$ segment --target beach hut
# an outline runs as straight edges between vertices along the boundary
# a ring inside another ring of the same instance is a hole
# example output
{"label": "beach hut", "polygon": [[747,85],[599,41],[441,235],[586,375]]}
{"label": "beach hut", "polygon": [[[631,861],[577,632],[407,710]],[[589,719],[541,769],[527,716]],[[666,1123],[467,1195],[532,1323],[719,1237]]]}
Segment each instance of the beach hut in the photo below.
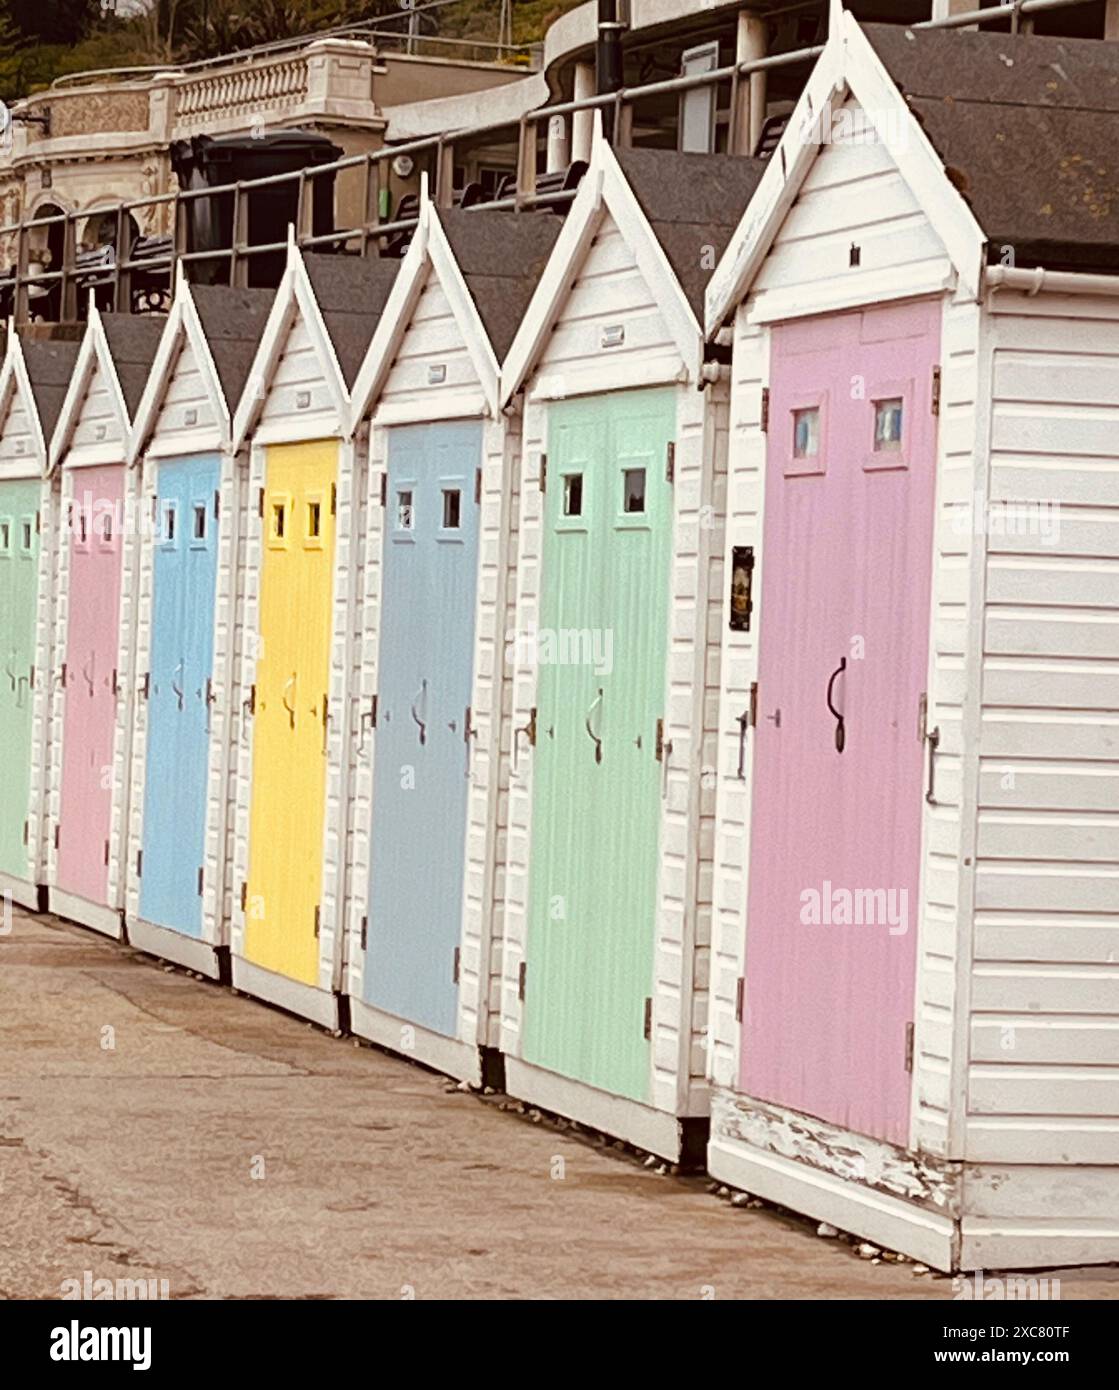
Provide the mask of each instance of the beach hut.
{"label": "beach hut", "polygon": [[729,382],[716,352],[706,353],[701,322],[705,284],[760,176],[756,160],[639,149],[613,152],[599,136],[577,197],[503,368],[502,397],[524,411],[516,612],[509,650],[515,667],[512,770],[507,839],[502,1037],[508,1093],[672,1158],[701,1159],[708,1110],[704,1066],[719,645],[723,491]]}
{"label": "beach hut", "polygon": [[293,245],[234,420],[233,447],[249,444],[249,501],[245,542],[241,717],[235,821],[235,894],[231,949],[233,986],[334,1029],[340,1024],[344,939],[342,912],[348,785],[346,775],[354,652],[352,608],[358,592],[357,523],[365,463],[365,443],[350,432],[350,392],[400,265],[396,260],[301,254]]}
{"label": "beach hut", "polygon": [[0,893],[29,908],[42,907],[46,880],[46,838],[47,740],[50,700],[52,587],[51,576],[57,527],[47,478],[48,446],[78,354],[77,342],[25,339],[10,328],[0,378],[0,657],[0,755],[5,771],[0,800]]}
{"label": "beach hut", "polygon": [[182,276],[133,426],[129,454],[147,522],[141,530],[136,635],[137,702],[132,754],[126,921],[129,943],[217,979],[228,947],[231,796],[237,742],[234,697],[237,650],[238,550],[246,477],[232,449],[232,416],[244,389],[273,298],[272,291],[188,285]]}
{"label": "beach hut", "polygon": [[352,1031],[462,1078],[480,1082],[498,1044],[501,845],[508,776],[508,716],[511,674],[504,647],[513,620],[512,549],[520,442],[519,413],[501,411],[499,368],[563,224],[556,215],[477,210],[437,211],[424,193],[420,222],[354,388],[350,429],[368,428],[370,457],[363,529],[359,728],[352,750],[349,994]]}
{"label": "beach hut", "polygon": [[52,704],[48,904],[55,913],[115,937],[122,935],[129,762],[133,707],[131,669],[137,540],[140,521],[133,480],[126,466],[129,432],[163,328],[163,316],[101,315],[91,300],[89,320],[50,445],[50,466],[59,497],[60,532],[55,575],[54,696]]}
{"label": "beach hut", "polygon": [[708,1166],[714,1177],[945,1270],[1114,1261],[1119,1253],[1119,595],[1119,275],[1119,180],[1111,135],[1119,110],[1119,48],[1100,42],[866,26],[842,15],[708,291],[708,332],[734,340],[726,563],[754,566],[751,621],[724,620],[710,1072],[714,1094]]}

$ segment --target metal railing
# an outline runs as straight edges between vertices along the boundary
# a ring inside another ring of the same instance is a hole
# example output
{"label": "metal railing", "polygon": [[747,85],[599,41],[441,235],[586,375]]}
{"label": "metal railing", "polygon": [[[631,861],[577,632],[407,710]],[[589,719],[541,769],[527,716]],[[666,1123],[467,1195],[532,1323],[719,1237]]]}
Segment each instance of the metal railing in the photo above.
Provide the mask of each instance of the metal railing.
{"label": "metal railing", "polygon": [[[132,199],[112,209],[54,214],[0,227],[0,243],[14,240],[17,254],[7,274],[0,273],[0,289],[8,288],[16,321],[27,319],[31,290],[39,298],[58,286],[57,317],[66,322],[79,316],[79,282],[92,279],[76,265],[78,224],[115,213],[116,231],[113,264],[97,272],[95,282],[110,309],[132,310],[131,278],[135,273],[166,274],[169,291],[177,262],[189,267],[225,262],[224,278],[232,285],[248,284],[253,259],[285,251],[286,240],[251,245],[248,238],[249,201],[255,191],[282,185],[294,185],[294,234],[297,245],[306,249],[354,250],[363,256],[416,227],[419,214],[382,215],[385,162],[406,154],[426,162],[433,199],[442,208],[454,205],[453,179],[456,147],[493,143],[503,133],[517,150],[512,190],[485,202],[483,207],[521,210],[561,206],[575,198],[573,189],[538,188],[541,128],[556,117],[573,118],[577,113],[611,112],[614,144],[630,146],[641,103],[706,87],[726,92],[725,152],[741,155],[739,109],[743,88],[752,74],[810,64],[824,51],[820,44],[776,55],[540,108],[523,114],[519,119],[444,132],[308,168],[216,186]],[[317,234],[310,225],[315,178],[334,178],[349,171],[360,171],[362,217],[352,225]],[[211,249],[189,249],[186,214],[196,199],[232,199],[232,233],[229,245]],[[1009,19],[1014,27],[1034,14],[1090,4],[1090,0],[1013,0],[1004,4],[913,27],[950,28]],[[166,257],[135,257],[128,236],[132,214],[170,207],[173,230]],[[30,269],[32,233],[62,224],[62,265],[57,269]]]}

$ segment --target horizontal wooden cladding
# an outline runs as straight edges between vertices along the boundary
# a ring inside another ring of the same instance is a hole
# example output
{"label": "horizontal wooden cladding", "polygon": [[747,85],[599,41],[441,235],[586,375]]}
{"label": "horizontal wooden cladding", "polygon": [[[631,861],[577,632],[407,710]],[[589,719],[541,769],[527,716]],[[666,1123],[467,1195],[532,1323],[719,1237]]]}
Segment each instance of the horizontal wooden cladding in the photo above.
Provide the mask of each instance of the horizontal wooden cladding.
{"label": "horizontal wooden cladding", "polygon": [[969,1110],[976,1115],[1011,1116],[1080,1115],[1095,1116],[1119,1115],[1119,1067],[1084,1067],[976,1066],[972,1071],[969,1092]]}
{"label": "horizontal wooden cladding", "polygon": [[1119,912],[1119,866],[1078,862],[1065,864],[1037,864],[1031,861],[992,865],[982,859],[976,871],[975,904],[977,911],[991,908],[1049,910],[1075,913]]}
{"label": "horizontal wooden cladding", "polygon": [[1004,1013],[997,1015],[977,1014],[972,1017],[971,1054],[973,1064],[982,1062],[1005,1063],[1010,1052],[1015,1064],[1119,1065],[1119,1017],[1112,1015],[1086,1015],[1043,1017]]}
{"label": "horizontal wooden cladding", "polygon": [[1114,1016],[1119,1023],[1119,962],[1112,964],[1079,963],[1071,964],[1019,962],[1011,963],[987,963],[975,965],[971,985],[973,1010],[978,1014],[1001,1014]]}
{"label": "horizontal wooden cladding", "polygon": [[1119,919],[1112,915],[1064,915],[1030,911],[1021,913],[977,913],[975,928],[975,957],[976,961],[1086,963],[1113,964],[1119,961]]}

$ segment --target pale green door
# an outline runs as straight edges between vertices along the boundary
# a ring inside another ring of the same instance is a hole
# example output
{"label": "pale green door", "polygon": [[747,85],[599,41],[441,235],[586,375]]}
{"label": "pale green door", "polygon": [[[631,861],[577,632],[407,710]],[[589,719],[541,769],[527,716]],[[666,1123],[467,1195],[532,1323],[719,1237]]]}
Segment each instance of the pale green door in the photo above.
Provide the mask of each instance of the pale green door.
{"label": "pale green door", "polygon": [[0,871],[24,880],[29,872],[25,827],[29,812],[33,686],[34,674],[39,536],[37,516],[41,485],[35,480],[0,481],[0,765],[5,769],[0,797]]}
{"label": "pale green door", "polygon": [[647,1100],[650,1083],[648,1012],[653,986],[662,765],[661,731],[665,705],[672,492],[665,465],[676,422],[673,391],[644,391],[566,402],[550,408],[539,631],[535,643],[539,665],[529,929],[525,956],[524,1060],[622,1096]]}

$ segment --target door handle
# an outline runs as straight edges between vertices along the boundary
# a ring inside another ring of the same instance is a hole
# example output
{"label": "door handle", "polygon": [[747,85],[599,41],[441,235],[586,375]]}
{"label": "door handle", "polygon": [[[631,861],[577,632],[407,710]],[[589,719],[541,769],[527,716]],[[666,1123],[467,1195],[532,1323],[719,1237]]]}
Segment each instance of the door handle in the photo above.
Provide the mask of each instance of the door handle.
{"label": "door handle", "polygon": [[413,701],[411,707],[411,717],[420,730],[419,741],[422,747],[426,742],[426,722],[419,717],[416,707],[420,699],[424,698],[426,714],[426,699],[427,683],[426,678],[422,680],[420,689]]}
{"label": "door handle", "polygon": [[537,721],[537,708],[533,707],[530,712],[529,718],[526,724],[515,729],[513,736],[513,765],[512,770],[515,775],[518,769],[518,755],[519,741],[522,736],[526,737],[531,748],[536,746]]}
{"label": "door handle", "polygon": [[476,731],[473,727],[472,718],[472,707],[468,705],[465,710],[464,717],[464,740],[466,755],[465,777],[469,779],[471,772],[472,741],[476,736]]}
{"label": "door handle", "polygon": [[217,695],[214,693],[212,677],[208,677],[206,683],[205,693],[204,697],[206,709],[206,723],[207,734],[210,734],[212,730],[212,706],[216,703]]}
{"label": "door handle", "polygon": [[826,701],[829,712],[836,719],[835,744],[837,752],[843,753],[845,746],[845,716],[834,707],[832,698],[836,680],[846,671],[847,659],[842,657],[839,665],[830,677],[827,689]]}
{"label": "door handle", "polygon": [[935,788],[935,760],[941,738],[939,725],[927,733],[925,737],[928,748],[928,760],[927,783],[925,799],[929,805],[936,805]]}
{"label": "door handle", "polygon": [[87,684],[91,698],[94,693],[94,678],[92,669],[93,665],[93,659],[91,654],[90,660],[83,667],[81,673]]}
{"label": "door handle", "polygon": [[604,690],[600,688],[587,713],[585,721],[585,728],[588,736],[595,745],[595,760],[598,765],[602,760],[602,739],[594,733],[591,724],[596,708],[600,707],[603,699]]}
{"label": "door handle", "polygon": [[[178,708],[181,712],[184,707],[184,692],[182,686],[172,679],[171,684],[172,689],[177,698],[178,704]],[[184,661],[180,660],[175,670],[176,677],[181,678],[184,671]]]}
{"label": "door handle", "polygon": [[281,698],[283,706],[289,715],[290,728],[294,731],[295,725],[296,710],[294,704],[288,704],[287,692],[295,686],[298,673],[294,673],[285,684],[282,691]]}
{"label": "door handle", "polygon": [[11,687],[13,691],[17,689],[17,678],[15,673],[12,669],[11,660],[15,654],[14,650],[7,660],[5,670],[10,682]]}

